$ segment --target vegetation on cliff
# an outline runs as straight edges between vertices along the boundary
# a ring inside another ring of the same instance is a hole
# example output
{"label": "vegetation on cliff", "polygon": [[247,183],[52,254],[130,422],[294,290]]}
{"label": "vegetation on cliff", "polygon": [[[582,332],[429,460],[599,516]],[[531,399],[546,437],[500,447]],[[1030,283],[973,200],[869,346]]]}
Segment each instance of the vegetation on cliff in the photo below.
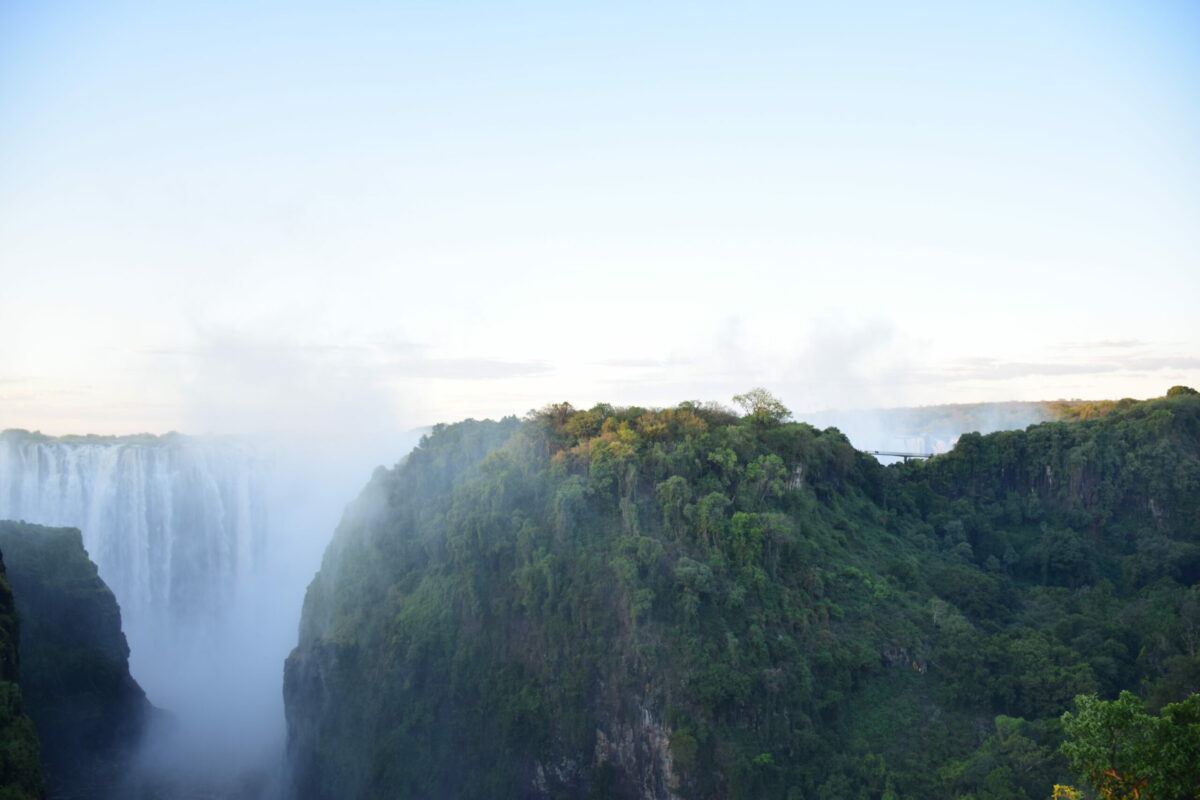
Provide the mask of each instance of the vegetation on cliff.
{"label": "vegetation on cliff", "polygon": [[37,736],[32,722],[26,714],[19,684],[19,623],[2,556],[0,556],[0,800],[40,800],[44,795]]}
{"label": "vegetation on cliff", "polygon": [[37,730],[47,787],[51,796],[102,798],[119,795],[119,784],[152,707],[128,671],[128,650],[116,601],[87,555],[78,529],[52,528],[18,522],[0,521],[0,542],[20,622],[20,685],[25,707]]}
{"label": "vegetation on cliff", "polygon": [[1138,689],[1156,709],[1200,691],[1200,396],[1174,390],[1169,397],[1015,432],[965,436],[950,455],[886,468],[852,448],[840,433],[794,422],[766,393],[740,396],[746,415],[694,402],[667,409],[551,406],[525,418],[440,426],[396,469],[379,471],[345,518],[306,599],[300,645],[289,659],[284,680],[297,797],[605,797],[956,798],[1038,800],[1056,783],[1071,783],[1060,718],[1078,695]]}
{"label": "vegetation on cliff", "polygon": [[1194,800],[1200,793],[1200,694],[1193,694],[1186,701],[1164,705],[1159,716],[1145,713],[1142,701],[1130,692],[1123,690],[1115,701],[1103,701],[1094,696],[1076,697],[1076,711],[1064,714],[1062,720],[1068,739],[1061,748],[1073,768],[1102,798],[1145,800]]}

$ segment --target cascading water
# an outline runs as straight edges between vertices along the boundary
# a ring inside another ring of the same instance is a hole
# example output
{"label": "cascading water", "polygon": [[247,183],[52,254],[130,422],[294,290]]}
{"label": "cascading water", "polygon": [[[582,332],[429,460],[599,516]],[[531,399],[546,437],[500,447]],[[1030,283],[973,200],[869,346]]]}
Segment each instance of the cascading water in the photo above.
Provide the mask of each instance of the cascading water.
{"label": "cascading water", "polygon": [[131,648],[130,668],[153,702],[173,714],[172,736],[182,742],[169,757],[193,762],[212,761],[236,770],[256,769],[280,743],[283,710],[279,698],[279,666],[291,643],[304,575],[290,576],[271,562],[269,505],[272,501],[271,461],[246,442],[169,434],[164,436],[51,438],[18,430],[0,433],[0,518],[80,528],[87,550],[120,604],[124,628]]}
{"label": "cascading water", "polygon": [[81,529],[90,554],[122,605],[125,623],[132,632],[157,619],[178,621],[201,611],[209,618],[228,603],[240,579],[248,575],[261,555],[266,528],[262,469],[252,450],[245,445],[200,443],[178,436],[129,440],[66,441],[9,431],[0,436],[0,517]]}
{"label": "cascading water", "polygon": [[244,586],[262,569],[268,528],[265,461],[247,444],[230,441],[204,441],[178,435],[112,438],[92,437],[58,439],[17,431],[0,433],[0,518],[81,528],[86,548],[120,603],[135,676],[151,690],[161,678],[150,665],[160,663],[162,651],[201,644],[219,635]]}
{"label": "cascading water", "polygon": [[373,433],[370,437],[353,437],[343,428],[323,440],[305,434],[260,441],[168,435],[50,437],[16,430],[0,432],[0,517],[55,526],[79,527],[89,554],[118,600],[131,650],[130,669],[154,704],[170,712],[172,722],[153,734],[142,759],[153,797],[271,798],[271,775],[283,753],[282,664],[295,642],[303,595],[343,509],[379,463],[392,463],[415,444],[422,431]]}

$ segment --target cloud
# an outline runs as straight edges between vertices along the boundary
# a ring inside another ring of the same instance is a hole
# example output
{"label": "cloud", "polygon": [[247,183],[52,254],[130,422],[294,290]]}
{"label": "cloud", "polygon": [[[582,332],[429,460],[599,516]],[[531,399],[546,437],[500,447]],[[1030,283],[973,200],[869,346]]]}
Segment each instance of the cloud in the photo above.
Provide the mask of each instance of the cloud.
{"label": "cloud", "polygon": [[967,379],[1004,380],[1032,376],[1092,374],[1116,371],[1114,365],[1100,362],[1082,363],[1052,362],[1008,362],[985,358],[974,358],[961,360],[933,373],[937,376],[950,379]]}
{"label": "cloud", "polygon": [[552,372],[555,368],[545,361],[511,361],[483,358],[416,358],[400,361],[392,361],[382,367],[386,372],[395,377],[459,380],[499,380],[532,376]]}
{"label": "cloud", "polygon": [[145,349],[140,352],[147,355],[176,357],[196,361],[211,360],[226,362],[236,353],[235,363],[248,360],[258,371],[266,360],[271,363],[265,374],[269,376],[280,369],[304,363],[335,369],[338,374],[352,373],[369,383],[376,383],[383,379],[407,378],[465,380],[499,380],[551,373],[555,368],[546,361],[513,361],[480,357],[445,358],[425,355],[429,348],[410,342],[378,344],[305,344],[275,341],[259,336],[226,331],[195,346],[187,347]]}
{"label": "cloud", "polygon": [[1123,349],[1144,346],[1148,343],[1141,340],[1133,339],[1109,339],[1107,340],[1093,340],[1074,342],[1063,342],[1055,346],[1059,349],[1070,350],[1102,350]]}
{"label": "cloud", "polygon": [[1132,370],[1142,370],[1193,369],[1200,368],[1200,357],[1192,356],[1156,356],[1127,360],[1126,368]]}
{"label": "cloud", "polygon": [[913,361],[912,344],[897,332],[891,321],[882,318],[854,319],[843,316],[824,316],[816,319],[764,320],[749,314],[732,314],[712,321],[706,334],[672,342],[670,355],[658,358],[629,358],[594,361],[589,366],[605,368],[603,374],[588,376],[594,385],[604,390],[601,399],[628,398],[641,405],[672,404],[687,398],[728,402],[733,395],[757,386],[765,387],[794,410],[904,402],[898,387]]}
{"label": "cloud", "polygon": [[1181,355],[1146,355],[1079,362],[1059,361],[1004,361],[986,358],[963,359],[940,369],[933,369],[924,374],[927,378],[953,381],[968,380],[1002,381],[1028,377],[1080,375],[1108,375],[1120,373],[1200,368],[1200,357]]}
{"label": "cloud", "polygon": [[910,380],[914,357],[912,345],[898,334],[892,321],[880,318],[852,321],[840,318],[814,320],[795,357],[789,361],[787,374],[780,376],[785,391],[792,403],[801,409],[840,407],[847,408],[903,404],[903,388]]}
{"label": "cloud", "polygon": [[152,371],[173,372],[185,410],[183,428],[199,432],[284,434],[322,429],[367,439],[375,432],[396,429],[399,419],[425,419],[430,397],[439,395],[434,382],[445,381],[477,385],[477,392],[488,394],[490,383],[552,375],[556,366],[545,360],[514,360],[471,355],[451,356],[437,353],[429,346],[405,340],[368,339],[346,342],[305,341],[259,328],[253,331],[197,324],[191,345],[141,350]]}
{"label": "cloud", "polygon": [[690,366],[696,364],[696,359],[689,357],[670,357],[665,359],[640,358],[603,360],[591,362],[593,366],[628,369],[669,369]]}
{"label": "cloud", "polygon": [[356,346],[327,346],[274,338],[269,335],[224,328],[198,327],[192,346],[143,351],[150,358],[149,369],[167,373],[166,380],[174,386],[184,410],[184,425],[190,432],[285,435],[340,431],[345,435],[366,435],[371,426],[385,431],[396,425],[393,393],[383,385],[383,375],[372,370],[370,350]]}

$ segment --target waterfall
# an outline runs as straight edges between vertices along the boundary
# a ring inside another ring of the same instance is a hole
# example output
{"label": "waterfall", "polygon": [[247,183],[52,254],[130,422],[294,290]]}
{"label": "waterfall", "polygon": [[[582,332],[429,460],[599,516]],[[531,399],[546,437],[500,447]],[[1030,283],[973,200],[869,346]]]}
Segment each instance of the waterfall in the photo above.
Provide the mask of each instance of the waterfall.
{"label": "waterfall", "polygon": [[[243,777],[280,758],[283,742],[282,664],[295,641],[303,595],[346,502],[355,496],[377,464],[391,462],[412,447],[423,431],[385,432],[362,441],[336,434],[323,440],[307,435],[276,442],[168,435],[51,437],[19,430],[0,432],[0,518],[81,529],[87,551],[118,600],[131,651],[130,669],[153,703],[169,711],[178,724],[155,740],[159,748],[147,756],[169,772],[195,771],[194,782],[243,784]],[[244,796],[224,789],[208,791],[212,796]]]}
{"label": "waterfall", "polygon": [[[89,436],[56,438],[11,429],[0,434],[0,518],[81,529],[86,549],[120,604],[123,627],[131,648],[130,669],[153,702],[173,712],[182,722],[217,742],[231,728],[282,729],[278,672],[293,632],[271,604],[279,593],[279,569],[271,565],[269,545],[272,461],[251,444],[229,439],[209,439],[179,435],[118,437]],[[290,604],[298,610],[297,589],[286,593]]]}
{"label": "waterfall", "polygon": [[236,601],[239,591],[262,565],[267,530],[266,465],[251,446],[241,442],[197,439],[173,434],[165,436],[52,438],[16,430],[0,433],[0,518],[80,528],[88,551],[121,606],[123,622],[135,659],[140,650],[160,647],[165,641],[217,630]]}

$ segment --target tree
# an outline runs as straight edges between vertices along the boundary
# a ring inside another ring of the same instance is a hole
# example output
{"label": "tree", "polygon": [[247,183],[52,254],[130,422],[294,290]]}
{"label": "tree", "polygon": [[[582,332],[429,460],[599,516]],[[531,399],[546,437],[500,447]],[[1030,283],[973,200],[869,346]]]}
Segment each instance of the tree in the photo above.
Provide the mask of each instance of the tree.
{"label": "tree", "polygon": [[785,421],[791,417],[791,412],[776,398],[763,388],[754,388],[743,394],[735,395],[732,401],[745,411],[747,417],[757,424],[773,424]]}
{"label": "tree", "polygon": [[1094,695],[1082,695],[1075,698],[1076,712],[1063,714],[1062,723],[1068,738],[1061,747],[1072,769],[1092,786],[1101,798],[1108,800],[1194,800],[1200,797],[1200,694],[1194,694],[1185,701],[1165,706],[1158,717],[1144,713],[1142,701],[1131,692],[1123,691],[1115,701],[1101,701]]}

